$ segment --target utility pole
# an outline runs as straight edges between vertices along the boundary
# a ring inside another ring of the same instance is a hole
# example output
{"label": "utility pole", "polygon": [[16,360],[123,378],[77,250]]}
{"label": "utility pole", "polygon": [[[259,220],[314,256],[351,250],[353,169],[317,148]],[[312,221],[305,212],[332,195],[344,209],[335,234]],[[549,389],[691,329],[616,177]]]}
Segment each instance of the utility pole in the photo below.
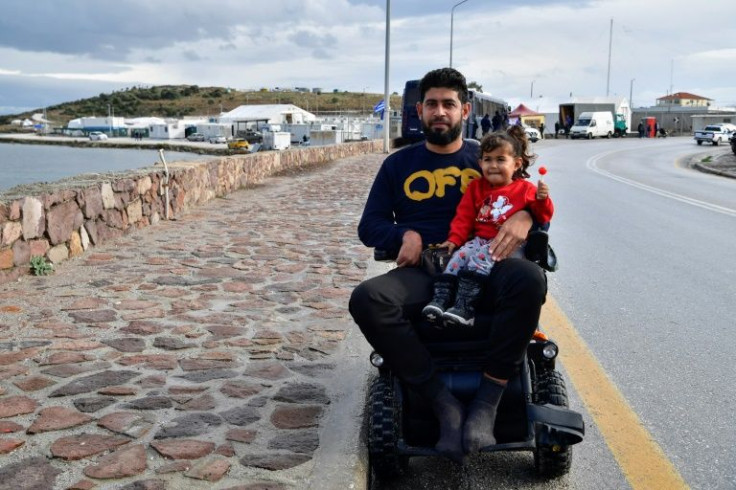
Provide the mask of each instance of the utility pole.
{"label": "utility pole", "polygon": [[670,81],[670,95],[674,94],[673,93],[673,79],[674,63],[674,59],[671,59]]}
{"label": "utility pole", "polygon": [[634,85],[635,78],[630,80],[630,88],[629,105],[631,110],[633,111],[633,83]]}
{"label": "utility pole", "polygon": [[390,41],[390,0],[386,0],[386,22],[385,45],[385,63],[384,110],[383,124],[384,128],[384,153],[389,153],[390,149],[390,101],[389,78]]}
{"label": "utility pole", "polygon": [[451,9],[451,21],[450,44],[450,54],[449,67],[452,68],[453,62],[453,45],[454,23],[454,14],[455,8],[469,0],[463,0],[455,4]]}
{"label": "utility pole", "polygon": [[609,97],[610,81],[611,62],[612,42],[612,35],[613,21],[612,17],[610,21],[609,36],[609,42],[608,65],[607,83],[606,92],[606,96]]}

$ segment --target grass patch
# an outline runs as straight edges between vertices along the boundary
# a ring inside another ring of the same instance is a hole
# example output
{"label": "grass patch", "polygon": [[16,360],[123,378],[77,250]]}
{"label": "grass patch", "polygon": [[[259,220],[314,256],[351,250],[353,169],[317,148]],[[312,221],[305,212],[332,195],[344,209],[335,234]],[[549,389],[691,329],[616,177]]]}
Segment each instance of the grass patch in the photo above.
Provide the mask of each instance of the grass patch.
{"label": "grass patch", "polygon": [[53,265],[49,262],[42,256],[33,256],[30,260],[30,266],[32,274],[36,276],[43,276],[51,274],[53,271]]}

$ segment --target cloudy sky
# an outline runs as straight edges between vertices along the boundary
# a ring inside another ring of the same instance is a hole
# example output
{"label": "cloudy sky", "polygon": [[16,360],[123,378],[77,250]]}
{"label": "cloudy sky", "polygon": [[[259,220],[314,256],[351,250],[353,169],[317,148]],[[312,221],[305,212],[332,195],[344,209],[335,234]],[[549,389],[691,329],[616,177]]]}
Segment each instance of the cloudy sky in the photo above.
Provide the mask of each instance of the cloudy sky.
{"label": "cloudy sky", "polygon": [[[0,21],[0,114],[16,113],[137,85],[190,84],[248,89],[303,86],[383,94],[386,12],[386,0],[96,0],[3,0]],[[644,0],[467,0],[454,9],[453,66],[494,95],[536,107],[576,96],[632,96],[635,107],[653,105],[658,97],[685,90],[714,100],[716,106],[736,106],[736,10],[732,1]],[[428,70],[450,64],[451,10],[461,0],[391,0],[389,90],[401,93],[405,80],[419,78]]]}

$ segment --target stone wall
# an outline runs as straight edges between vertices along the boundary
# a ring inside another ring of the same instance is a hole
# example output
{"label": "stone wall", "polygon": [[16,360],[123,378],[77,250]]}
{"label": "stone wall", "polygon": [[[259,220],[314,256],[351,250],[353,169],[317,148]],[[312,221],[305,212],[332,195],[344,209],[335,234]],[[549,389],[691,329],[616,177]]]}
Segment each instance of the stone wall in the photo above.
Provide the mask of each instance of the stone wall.
{"label": "stone wall", "polygon": [[[160,220],[167,218],[166,189],[166,176],[163,165],[125,173],[112,178],[68,180],[45,186],[34,195],[14,196],[0,200],[0,284],[30,273],[30,259],[40,255],[55,264],[82,254],[90,247],[107,242],[134,230],[156,224]],[[268,177],[278,173],[321,164],[352,155],[383,151],[382,141],[376,140],[317,147],[296,148],[280,152],[275,151],[213,158],[197,162],[177,162],[169,164],[168,191],[168,217],[173,218],[183,211],[234,191],[263,182]]]}

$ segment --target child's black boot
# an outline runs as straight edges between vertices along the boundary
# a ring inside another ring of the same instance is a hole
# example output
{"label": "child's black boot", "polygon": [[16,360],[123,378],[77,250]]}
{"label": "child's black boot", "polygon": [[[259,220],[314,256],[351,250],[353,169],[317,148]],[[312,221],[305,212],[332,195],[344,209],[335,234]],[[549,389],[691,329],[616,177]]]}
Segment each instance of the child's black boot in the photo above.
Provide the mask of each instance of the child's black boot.
{"label": "child's black boot", "polygon": [[433,298],[429,304],[423,308],[422,313],[423,318],[429,323],[438,328],[443,325],[442,317],[446,310],[453,304],[455,292],[457,285],[457,277],[451,274],[443,274],[436,275],[434,283],[434,294]]}
{"label": "child's black boot", "polygon": [[470,326],[474,324],[475,310],[475,304],[482,292],[482,286],[487,276],[470,271],[461,271],[458,276],[458,283],[456,296],[454,306],[448,309],[443,315],[443,319],[448,326]]}

